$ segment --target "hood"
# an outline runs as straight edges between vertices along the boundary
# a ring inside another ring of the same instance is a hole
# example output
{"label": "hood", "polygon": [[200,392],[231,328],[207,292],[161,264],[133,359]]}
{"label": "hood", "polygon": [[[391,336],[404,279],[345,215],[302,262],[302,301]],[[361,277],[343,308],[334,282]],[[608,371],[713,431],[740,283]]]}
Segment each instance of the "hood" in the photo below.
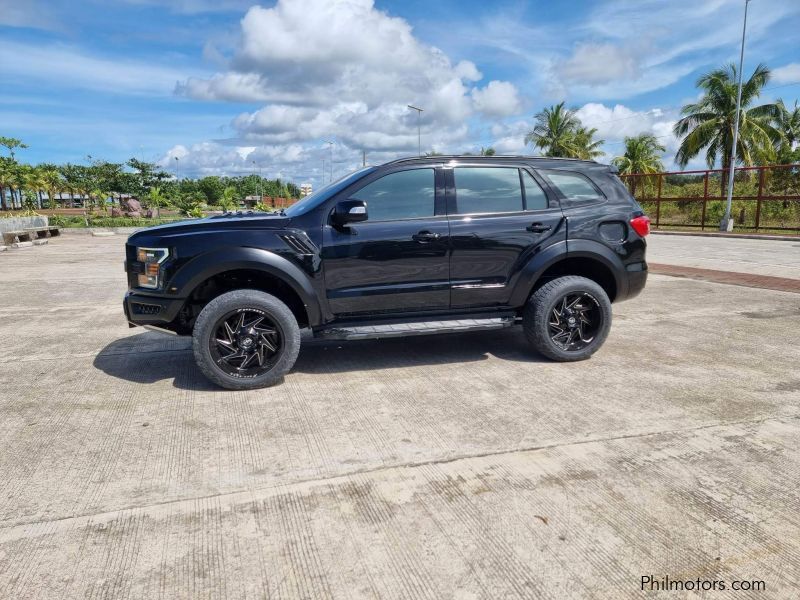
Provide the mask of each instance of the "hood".
{"label": "hood", "polygon": [[199,233],[236,231],[258,229],[281,229],[286,227],[290,221],[290,217],[275,213],[247,213],[239,212],[197,219],[189,219],[169,224],[158,225],[138,230],[128,237],[128,243],[141,245],[150,244],[160,238],[169,238]]}

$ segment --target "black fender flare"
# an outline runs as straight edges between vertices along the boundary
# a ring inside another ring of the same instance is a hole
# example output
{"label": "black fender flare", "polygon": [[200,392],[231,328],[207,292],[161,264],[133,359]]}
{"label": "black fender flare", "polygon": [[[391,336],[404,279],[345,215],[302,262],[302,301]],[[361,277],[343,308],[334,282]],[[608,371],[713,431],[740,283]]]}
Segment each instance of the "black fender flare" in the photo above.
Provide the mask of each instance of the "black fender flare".
{"label": "black fender flare", "polygon": [[187,298],[203,282],[213,276],[227,271],[245,269],[260,271],[283,281],[299,296],[305,308],[310,326],[315,326],[320,323],[321,317],[319,298],[308,276],[295,264],[273,252],[264,249],[245,247],[227,247],[210,251],[192,259],[178,270],[168,283],[167,289],[177,288],[174,295],[183,298]]}
{"label": "black fender flare", "polygon": [[525,305],[531,292],[539,279],[550,267],[566,259],[583,257],[598,262],[608,268],[614,278],[617,292],[616,298],[624,298],[627,294],[627,279],[623,276],[625,268],[620,257],[613,252],[608,246],[591,240],[565,240],[550,246],[540,253],[533,256],[521,271],[513,290],[510,301],[510,306],[519,307]]}

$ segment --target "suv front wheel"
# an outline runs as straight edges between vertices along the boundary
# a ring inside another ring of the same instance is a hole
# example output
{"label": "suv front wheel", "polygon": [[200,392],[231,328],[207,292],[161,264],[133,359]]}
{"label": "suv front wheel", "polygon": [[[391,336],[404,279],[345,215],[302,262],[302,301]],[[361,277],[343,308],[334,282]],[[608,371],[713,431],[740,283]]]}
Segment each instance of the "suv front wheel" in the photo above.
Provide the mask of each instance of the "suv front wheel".
{"label": "suv front wheel", "polygon": [[293,313],[281,300],[269,294],[256,290],[243,289],[229,292],[216,297],[203,308],[196,321],[193,332],[193,352],[198,366],[206,377],[223,388],[241,390],[265,387],[278,383],[294,364],[298,355],[300,346],[300,331]]}
{"label": "suv front wheel", "polygon": [[611,325],[612,313],[610,300],[602,287],[592,280],[578,276],[565,276],[551,280],[538,289],[531,297],[523,312],[523,329],[528,340],[538,352],[555,361],[566,362],[587,359],[600,348],[607,336]]}

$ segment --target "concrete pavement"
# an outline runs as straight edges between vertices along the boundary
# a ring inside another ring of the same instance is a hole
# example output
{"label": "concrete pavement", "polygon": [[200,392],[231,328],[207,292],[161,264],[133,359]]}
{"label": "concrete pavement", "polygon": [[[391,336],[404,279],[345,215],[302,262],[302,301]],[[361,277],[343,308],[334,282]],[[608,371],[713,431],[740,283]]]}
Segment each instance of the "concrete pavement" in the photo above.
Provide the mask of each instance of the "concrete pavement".
{"label": "concrete pavement", "polygon": [[[799,300],[796,294],[653,275],[642,297],[614,306],[614,326],[605,347],[590,361],[567,365],[546,362],[528,350],[519,330],[378,341],[304,344],[296,367],[281,387],[249,392],[223,392],[205,381],[195,369],[187,340],[127,328],[121,310],[123,237],[63,236],[44,247],[3,253],[0,269],[0,598],[593,598],[663,597],[640,589],[641,576],[727,581],[728,588],[708,598],[794,598],[800,574],[800,525],[797,487],[800,452]],[[800,269],[800,248],[787,241],[777,252],[765,247],[740,263],[763,260],[765,273],[794,278]],[[690,245],[709,242],[688,237],[675,247],[651,236],[651,261],[691,262]],[[732,580],[764,581],[766,592],[733,592]],[[723,266],[733,250],[721,249],[705,265]]]}

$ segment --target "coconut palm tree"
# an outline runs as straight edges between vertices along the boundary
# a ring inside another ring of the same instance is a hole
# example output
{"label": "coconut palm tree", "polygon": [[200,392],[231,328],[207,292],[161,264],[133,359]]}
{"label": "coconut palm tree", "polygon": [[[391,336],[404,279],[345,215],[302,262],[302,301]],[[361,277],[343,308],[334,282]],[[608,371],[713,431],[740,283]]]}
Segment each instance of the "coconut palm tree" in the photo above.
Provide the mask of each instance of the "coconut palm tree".
{"label": "coconut palm tree", "polygon": [[530,143],[541,150],[545,156],[556,157],[568,157],[574,154],[574,143],[575,133],[581,126],[580,121],[573,110],[565,108],[565,101],[544,109],[535,115],[535,126],[525,137],[525,144]]}
{"label": "coconut palm tree", "polygon": [[[658,142],[657,138],[651,134],[644,133],[636,136],[624,138],[625,150],[624,155],[613,158],[612,163],[618,168],[620,173],[624,175],[639,174],[651,174],[665,171],[661,156],[666,150],[665,146]],[[630,185],[631,194],[635,196],[638,177],[629,177],[628,181]]]}
{"label": "coconut palm tree", "polygon": [[572,149],[568,157],[590,160],[605,154],[600,149],[605,140],[595,140],[594,137],[597,131],[596,127],[589,129],[580,125],[572,135],[572,139],[570,145]]}
{"label": "coconut palm tree", "polygon": [[[0,157],[0,205],[4,211],[10,209],[6,199],[6,189],[11,189],[12,184],[16,177],[16,173],[18,165],[13,159],[6,157]],[[13,197],[12,199],[12,206],[13,204]]]}
{"label": "coconut palm tree", "polygon": [[169,205],[168,198],[162,192],[160,186],[152,186],[149,190],[147,200],[148,207],[155,210],[154,215],[157,219],[160,215],[160,208]]}
{"label": "coconut palm tree", "polygon": [[235,186],[226,186],[224,189],[218,203],[222,210],[226,212],[231,211],[237,208],[239,204],[239,200]]}
{"label": "coconut palm tree", "polygon": [[52,165],[42,165],[42,170],[41,174],[43,186],[48,195],[49,201],[49,208],[56,208],[56,194],[60,193],[63,186],[63,180],[58,170]]}
{"label": "coconut palm tree", "polygon": [[777,101],[780,111],[779,125],[784,136],[784,140],[788,146],[789,150],[794,150],[796,146],[800,143],[800,106],[796,99],[794,105],[791,109],[787,108],[782,99]]}
{"label": "coconut palm tree", "polygon": [[[770,70],[762,64],[758,65],[749,79],[743,83],[742,90],[738,141],[735,154],[732,147],[735,121],[738,73],[734,64],[710,72],[698,78],[697,85],[704,93],[698,101],[682,106],[683,117],[674,125],[674,135],[683,138],[676,156],[676,162],[682,167],[704,150],[707,166],[712,169],[719,158],[724,171],[737,162],[749,166],[758,162],[763,163],[774,160],[776,145],[782,140],[782,134],[776,125],[781,115],[780,108],[776,102],[753,106],[770,77]],[[722,192],[725,193],[726,177],[721,177]]]}

